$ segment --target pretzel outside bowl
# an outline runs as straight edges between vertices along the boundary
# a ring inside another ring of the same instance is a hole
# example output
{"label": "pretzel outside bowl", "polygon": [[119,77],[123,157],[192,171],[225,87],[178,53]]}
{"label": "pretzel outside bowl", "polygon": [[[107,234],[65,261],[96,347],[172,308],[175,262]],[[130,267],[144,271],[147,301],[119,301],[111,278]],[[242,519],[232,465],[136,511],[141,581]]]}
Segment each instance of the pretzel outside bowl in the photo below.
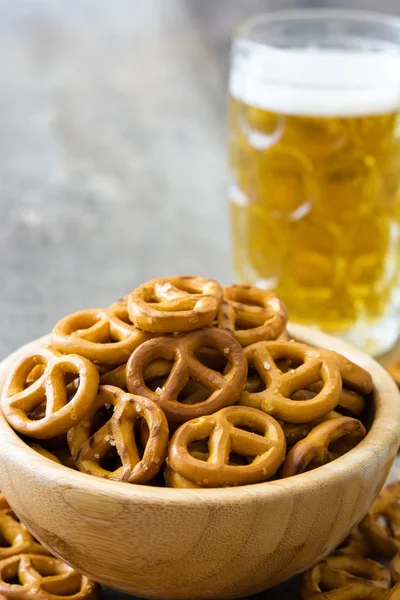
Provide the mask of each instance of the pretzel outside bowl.
{"label": "pretzel outside bowl", "polygon": [[139,328],[145,331],[159,333],[186,332],[212,325],[222,299],[222,289],[219,283],[212,279],[207,279],[199,277],[183,276],[154,279],[137,287],[128,297],[128,310],[131,321]]}
{"label": "pretzel outside bowl", "polygon": [[[0,595],[3,594],[9,600],[98,600],[100,596],[100,586],[79,573],[66,564],[56,558],[29,553],[24,553],[0,561]],[[18,579],[18,584],[7,581]]]}
{"label": "pretzel outside bowl", "polygon": [[374,548],[375,552],[390,558],[400,551],[400,482],[396,481],[383,488],[374,501],[368,513],[362,520],[359,525],[360,529],[365,535]]}
{"label": "pretzel outside bowl", "polygon": [[366,558],[345,556],[330,556],[306,572],[301,582],[301,600],[382,600],[390,585],[390,575],[389,570],[378,563]]}
{"label": "pretzel outside bowl", "polygon": [[[1,406],[3,414],[11,426],[20,433],[38,439],[48,439],[64,434],[80,420],[86,414],[96,397],[99,381],[99,376],[96,367],[86,358],[74,354],[68,355],[63,355],[53,350],[42,348],[25,355],[14,367],[10,373],[4,385],[1,398]],[[43,373],[34,383],[26,387],[27,376],[38,363],[45,366]],[[73,392],[73,397],[69,398],[65,378],[69,373],[79,377],[79,385]],[[44,414],[35,419],[30,418],[30,413],[45,402]]]}

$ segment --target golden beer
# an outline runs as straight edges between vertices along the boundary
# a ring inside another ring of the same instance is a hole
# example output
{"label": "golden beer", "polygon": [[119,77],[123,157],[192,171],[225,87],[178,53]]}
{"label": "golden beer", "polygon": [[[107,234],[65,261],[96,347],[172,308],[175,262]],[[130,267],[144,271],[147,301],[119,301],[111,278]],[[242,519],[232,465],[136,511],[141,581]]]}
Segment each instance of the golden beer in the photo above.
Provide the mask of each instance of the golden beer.
{"label": "golden beer", "polygon": [[[320,51],[300,57],[297,74],[306,71],[305,84],[291,93],[282,85],[282,94],[276,79],[258,82],[250,64],[247,80],[245,61],[256,61],[248,46],[239,73],[232,76],[229,106],[229,154],[230,176],[229,194],[235,271],[241,281],[273,289],[284,299],[293,320],[337,333],[357,332],[347,338],[373,352],[377,350],[375,342],[368,345],[368,331],[383,322],[385,332],[393,321],[395,293],[398,289],[400,234],[400,121],[399,117],[400,95],[394,86],[375,87],[373,79],[370,90],[362,88],[363,93],[346,86],[357,73],[372,79],[366,70],[377,66],[376,57],[356,55],[362,59],[333,52],[321,57]],[[326,76],[344,80],[343,87],[333,92],[330,86],[319,86],[324,63],[330,71]],[[313,59],[319,68],[318,85],[313,85]],[[352,63],[351,76],[346,78],[348,58]],[[364,330],[363,339],[357,339],[359,328]],[[294,70],[299,53],[293,53]],[[391,332],[395,337],[399,328],[397,324]]]}

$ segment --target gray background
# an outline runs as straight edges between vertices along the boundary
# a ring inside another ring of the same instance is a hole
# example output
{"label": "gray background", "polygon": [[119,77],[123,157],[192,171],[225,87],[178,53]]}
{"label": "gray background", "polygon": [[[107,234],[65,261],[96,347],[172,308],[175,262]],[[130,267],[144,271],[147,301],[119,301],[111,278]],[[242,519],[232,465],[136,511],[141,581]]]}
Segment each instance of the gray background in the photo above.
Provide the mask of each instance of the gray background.
{"label": "gray background", "polygon": [[[74,310],[91,306],[104,306],[150,277],[181,273],[207,275],[228,283],[232,278],[225,190],[225,112],[230,32],[240,21],[260,11],[303,6],[342,6],[400,13],[399,0],[311,1],[197,0],[0,0],[0,272],[1,276],[0,313],[0,357],[33,338],[47,332],[59,317]],[[295,598],[295,582],[261,596],[265,598]]]}

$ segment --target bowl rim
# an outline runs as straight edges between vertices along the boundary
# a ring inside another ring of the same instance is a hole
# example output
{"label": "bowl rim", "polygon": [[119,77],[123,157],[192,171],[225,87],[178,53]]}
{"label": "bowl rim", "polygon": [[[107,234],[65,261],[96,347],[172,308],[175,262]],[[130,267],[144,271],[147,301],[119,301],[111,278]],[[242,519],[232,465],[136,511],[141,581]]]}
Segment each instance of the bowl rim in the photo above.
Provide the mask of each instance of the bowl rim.
{"label": "bowl rim", "polygon": [[[204,502],[225,503],[228,493],[230,501],[244,501],[250,497],[255,500],[272,500],[284,492],[298,493],[303,489],[317,488],[325,484],[333,485],[352,473],[366,468],[378,452],[384,451],[385,447],[400,444],[400,396],[398,388],[389,373],[370,356],[342,341],[326,334],[315,328],[289,323],[288,328],[289,334],[298,341],[335,350],[368,370],[372,375],[376,391],[375,398],[375,418],[365,438],[354,448],[336,460],[310,471],[284,479],[227,488],[200,488],[178,489],[126,483],[103,479],[82,472],[76,471],[47,459],[28,446],[13,430],[0,411],[0,460],[6,457],[11,461],[28,464],[30,469],[40,473],[40,479],[53,482],[58,479],[66,486],[96,494],[117,496],[136,501],[146,501],[154,503],[191,504],[194,500]],[[0,394],[10,368],[23,354],[41,347],[49,341],[49,335],[45,335],[19,348],[0,363]]]}

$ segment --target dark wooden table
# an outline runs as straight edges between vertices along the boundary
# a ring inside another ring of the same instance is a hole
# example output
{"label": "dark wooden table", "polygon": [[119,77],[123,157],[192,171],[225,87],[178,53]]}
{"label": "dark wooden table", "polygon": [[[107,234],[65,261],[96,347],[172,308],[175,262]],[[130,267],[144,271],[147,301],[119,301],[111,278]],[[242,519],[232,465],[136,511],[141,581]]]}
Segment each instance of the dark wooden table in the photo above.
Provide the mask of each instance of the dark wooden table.
{"label": "dark wooden table", "polygon": [[[143,280],[168,274],[189,273],[208,275],[226,282],[232,280],[225,192],[225,107],[230,32],[244,19],[263,10],[308,6],[342,6],[400,13],[399,0],[319,0],[263,0],[112,0],[0,0],[0,268],[2,284],[0,298],[0,358],[27,341],[48,331],[60,315],[89,306],[105,306]],[[262,598],[294,598],[296,586],[293,582],[266,594]],[[115,600],[121,596],[108,593]]]}

